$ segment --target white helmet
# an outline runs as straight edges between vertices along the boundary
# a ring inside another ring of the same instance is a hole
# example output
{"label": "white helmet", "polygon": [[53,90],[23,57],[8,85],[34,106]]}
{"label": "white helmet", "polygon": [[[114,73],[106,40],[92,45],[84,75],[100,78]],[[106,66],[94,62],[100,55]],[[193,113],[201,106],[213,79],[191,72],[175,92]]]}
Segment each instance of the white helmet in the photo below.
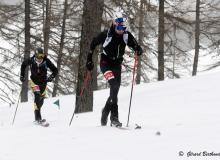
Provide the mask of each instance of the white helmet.
{"label": "white helmet", "polygon": [[115,22],[125,22],[127,20],[127,16],[121,12],[115,12],[113,18]]}
{"label": "white helmet", "polygon": [[126,25],[126,19],[127,21],[126,15],[121,12],[116,12],[114,15],[113,23],[116,29],[119,30],[126,30],[127,26]]}

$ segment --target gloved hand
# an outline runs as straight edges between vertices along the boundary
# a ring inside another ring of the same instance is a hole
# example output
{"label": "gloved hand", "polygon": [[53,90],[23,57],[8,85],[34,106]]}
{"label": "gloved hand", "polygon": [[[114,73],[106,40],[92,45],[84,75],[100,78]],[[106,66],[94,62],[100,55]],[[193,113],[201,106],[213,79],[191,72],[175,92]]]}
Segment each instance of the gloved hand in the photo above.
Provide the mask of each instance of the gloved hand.
{"label": "gloved hand", "polygon": [[25,76],[20,75],[22,76],[20,76],[20,81],[23,82],[25,81]]}
{"label": "gloved hand", "polygon": [[135,52],[137,53],[137,56],[141,56],[143,52],[142,48],[138,45],[136,48]]}
{"label": "gloved hand", "polygon": [[47,82],[52,82],[54,77],[54,75],[52,74],[47,78]]}
{"label": "gloved hand", "polygon": [[86,66],[89,71],[90,71],[94,68],[94,64],[92,60],[92,52],[89,52],[87,58]]}

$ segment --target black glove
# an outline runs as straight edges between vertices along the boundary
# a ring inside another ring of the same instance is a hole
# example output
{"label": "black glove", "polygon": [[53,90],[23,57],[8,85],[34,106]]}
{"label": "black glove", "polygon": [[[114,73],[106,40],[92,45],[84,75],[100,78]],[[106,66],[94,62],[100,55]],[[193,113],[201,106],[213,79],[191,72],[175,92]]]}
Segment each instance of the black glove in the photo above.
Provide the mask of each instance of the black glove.
{"label": "black glove", "polygon": [[54,77],[56,77],[52,74],[47,78],[47,82],[52,82]]}
{"label": "black glove", "polygon": [[22,76],[20,76],[20,81],[23,82],[25,81],[25,76],[20,75]]}
{"label": "black glove", "polygon": [[92,52],[89,52],[87,58],[86,66],[89,71],[90,71],[94,68],[94,64],[92,60]]}
{"label": "black glove", "polygon": [[141,56],[143,52],[142,48],[138,45],[136,48],[135,52],[137,53],[137,56]]}

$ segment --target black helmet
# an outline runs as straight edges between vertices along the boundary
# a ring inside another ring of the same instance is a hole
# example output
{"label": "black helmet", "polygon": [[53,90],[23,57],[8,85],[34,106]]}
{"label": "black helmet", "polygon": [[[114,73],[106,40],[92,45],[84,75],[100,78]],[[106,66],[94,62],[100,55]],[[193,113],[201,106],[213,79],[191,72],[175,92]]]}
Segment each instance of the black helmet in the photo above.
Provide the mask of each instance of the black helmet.
{"label": "black helmet", "polygon": [[35,53],[35,57],[39,59],[43,59],[45,56],[45,54],[42,48],[38,47],[37,49],[36,47]]}

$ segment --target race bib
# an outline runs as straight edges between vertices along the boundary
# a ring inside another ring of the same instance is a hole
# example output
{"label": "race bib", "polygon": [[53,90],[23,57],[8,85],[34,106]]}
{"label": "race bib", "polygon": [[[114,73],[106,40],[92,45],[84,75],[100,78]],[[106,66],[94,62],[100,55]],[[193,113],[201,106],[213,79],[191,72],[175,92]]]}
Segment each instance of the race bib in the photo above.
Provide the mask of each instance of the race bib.
{"label": "race bib", "polygon": [[106,77],[106,80],[109,80],[115,78],[113,72],[109,70],[110,71],[106,71],[104,74],[105,79]]}
{"label": "race bib", "polygon": [[36,92],[40,91],[40,89],[38,85],[36,85],[32,87],[33,91]]}

